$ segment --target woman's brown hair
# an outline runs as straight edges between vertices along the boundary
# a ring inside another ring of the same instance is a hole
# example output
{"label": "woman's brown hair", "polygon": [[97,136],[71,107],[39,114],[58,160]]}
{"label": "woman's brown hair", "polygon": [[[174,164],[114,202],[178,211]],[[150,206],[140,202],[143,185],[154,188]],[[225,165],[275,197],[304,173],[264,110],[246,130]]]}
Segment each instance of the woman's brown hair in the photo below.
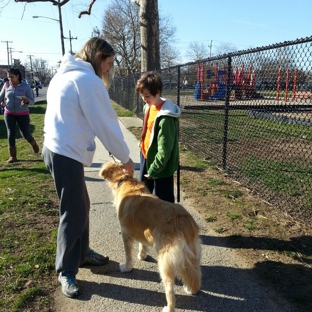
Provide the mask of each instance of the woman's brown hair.
{"label": "woman's brown hair", "polygon": [[95,73],[102,79],[107,89],[110,87],[114,74],[114,67],[113,63],[109,72],[102,75],[100,65],[101,61],[106,59],[107,57],[114,56],[115,52],[111,45],[103,39],[95,37],[87,41],[85,45],[81,49],[80,51],[75,54],[75,58],[79,58],[85,61],[90,63],[94,69]]}

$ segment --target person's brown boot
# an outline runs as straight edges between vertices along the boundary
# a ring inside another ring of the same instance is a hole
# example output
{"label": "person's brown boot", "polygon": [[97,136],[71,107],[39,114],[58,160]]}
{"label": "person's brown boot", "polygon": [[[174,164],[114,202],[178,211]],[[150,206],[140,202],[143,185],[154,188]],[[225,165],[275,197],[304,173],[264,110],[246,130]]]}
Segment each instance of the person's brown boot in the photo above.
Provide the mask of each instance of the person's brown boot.
{"label": "person's brown boot", "polygon": [[12,163],[17,162],[16,151],[16,147],[9,147],[8,149],[10,157],[9,158],[7,161],[7,163]]}
{"label": "person's brown boot", "polygon": [[30,143],[33,149],[34,153],[38,153],[39,151],[39,147],[34,139],[31,143],[30,141]]}

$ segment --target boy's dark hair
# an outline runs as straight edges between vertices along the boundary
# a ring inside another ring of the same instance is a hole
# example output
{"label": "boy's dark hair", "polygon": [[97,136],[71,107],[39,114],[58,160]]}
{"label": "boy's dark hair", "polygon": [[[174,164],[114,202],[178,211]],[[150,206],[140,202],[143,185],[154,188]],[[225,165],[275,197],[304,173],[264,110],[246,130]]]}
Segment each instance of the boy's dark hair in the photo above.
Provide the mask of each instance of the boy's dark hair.
{"label": "boy's dark hair", "polygon": [[162,93],[163,85],[161,76],[156,72],[145,72],[137,82],[135,88],[136,92],[140,93],[141,94],[143,89],[147,89],[150,93],[152,96],[156,96],[157,92],[160,91],[160,95]]}
{"label": "boy's dark hair", "polygon": [[7,73],[12,74],[18,76],[19,82],[23,81],[22,80],[22,75],[19,69],[17,68],[11,68],[7,70]]}

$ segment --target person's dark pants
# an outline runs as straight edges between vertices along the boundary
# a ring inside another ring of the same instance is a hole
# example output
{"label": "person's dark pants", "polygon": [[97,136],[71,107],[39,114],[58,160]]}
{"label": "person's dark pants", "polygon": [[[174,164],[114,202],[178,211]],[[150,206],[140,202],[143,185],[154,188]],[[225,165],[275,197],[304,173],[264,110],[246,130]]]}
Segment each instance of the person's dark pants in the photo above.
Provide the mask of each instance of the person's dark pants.
{"label": "person's dark pants", "polygon": [[25,139],[30,143],[35,140],[34,139],[34,138],[31,134],[29,128],[30,123],[30,119],[29,115],[19,115],[19,116],[8,114],[4,114],[4,119],[6,126],[8,139],[8,143],[9,147],[15,147],[16,141],[15,136],[16,138],[16,124],[17,122],[20,132],[21,136]]}
{"label": "person's dark pants", "polygon": [[65,271],[75,275],[78,273],[80,263],[86,258],[89,246],[89,218],[90,202],[85,182],[84,169],[82,164],[70,158],[54,153],[44,146],[42,152],[42,157],[46,166],[49,170],[54,180],[56,191],[60,202],[59,213],[60,218],[59,223],[57,241],[57,249],[55,265],[57,273]]}
{"label": "person's dark pants", "polygon": [[144,176],[146,173],[147,175],[146,160],[141,152],[140,155],[140,170],[139,181],[144,183],[150,192],[153,193],[161,199],[170,202],[174,203],[174,177],[172,176],[163,178],[155,179],[149,179]]}

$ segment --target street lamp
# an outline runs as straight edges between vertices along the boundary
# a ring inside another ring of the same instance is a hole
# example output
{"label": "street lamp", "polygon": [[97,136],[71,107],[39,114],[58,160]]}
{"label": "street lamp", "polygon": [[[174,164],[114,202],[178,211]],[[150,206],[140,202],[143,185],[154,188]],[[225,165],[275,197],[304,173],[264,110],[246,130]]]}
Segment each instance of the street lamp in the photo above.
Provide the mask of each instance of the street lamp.
{"label": "street lamp", "polygon": [[59,19],[56,19],[43,16],[33,16],[33,18],[44,18],[52,20],[59,22],[60,28],[60,33],[62,49],[62,55],[66,54],[65,53],[64,39],[63,32],[62,17],[61,12],[61,8],[62,7],[58,6],[59,14]]}

